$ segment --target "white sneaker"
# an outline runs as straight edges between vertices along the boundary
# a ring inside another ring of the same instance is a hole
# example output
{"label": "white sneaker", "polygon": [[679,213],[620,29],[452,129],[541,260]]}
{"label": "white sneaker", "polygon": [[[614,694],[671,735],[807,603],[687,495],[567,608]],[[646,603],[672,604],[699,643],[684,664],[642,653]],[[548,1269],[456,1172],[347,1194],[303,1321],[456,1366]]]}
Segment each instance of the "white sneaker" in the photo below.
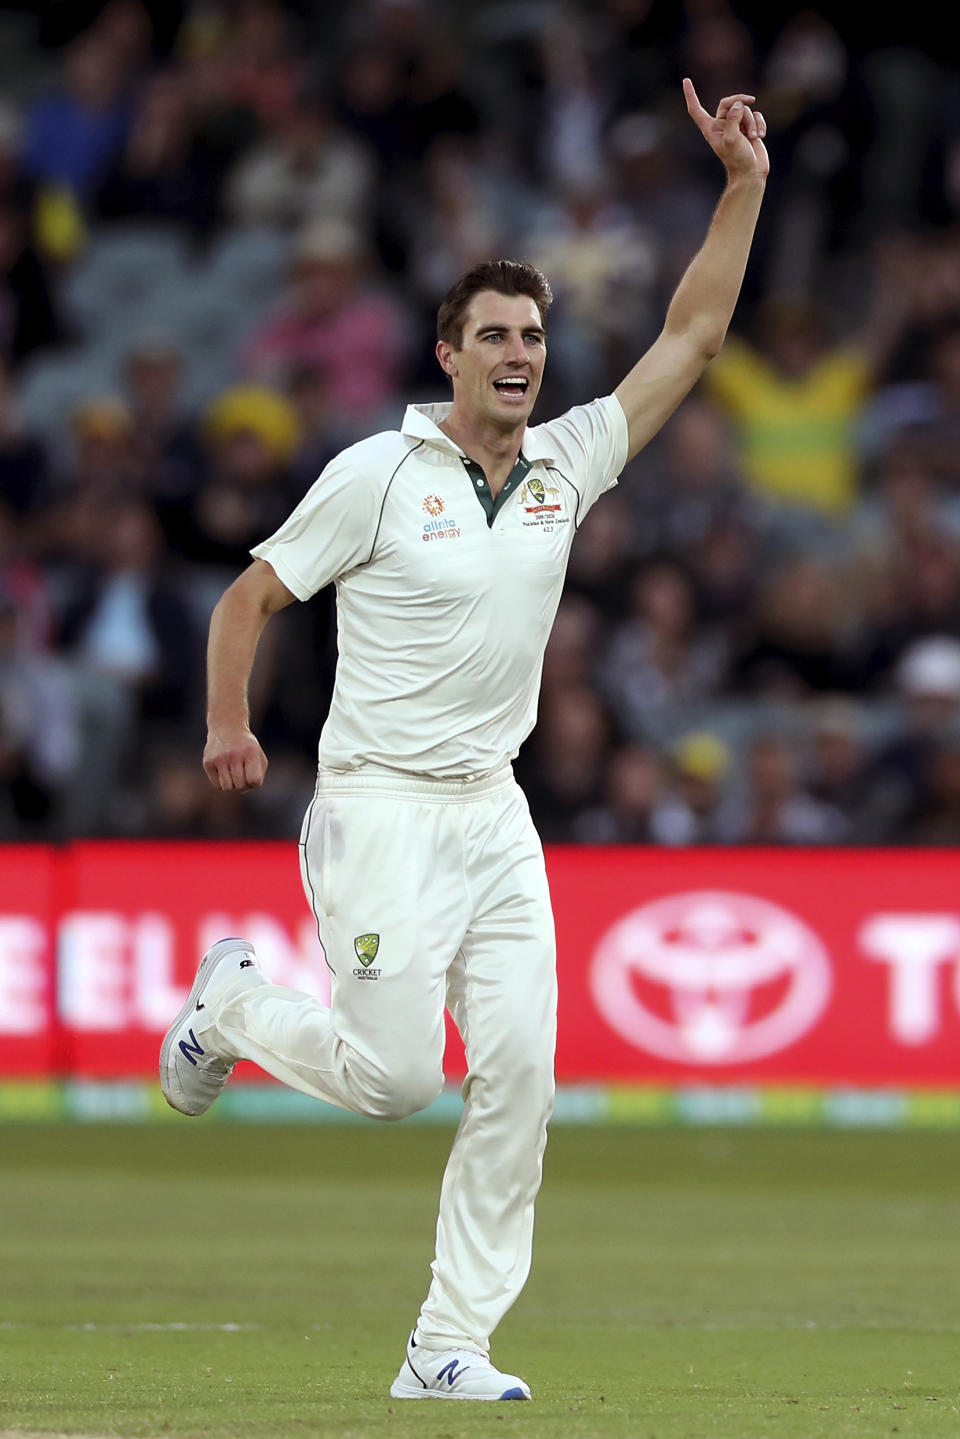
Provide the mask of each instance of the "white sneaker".
{"label": "white sneaker", "polygon": [[407,1348],[407,1356],[390,1389],[391,1397],[406,1399],[443,1399],[488,1401],[509,1400],[530,1400],[530,1389],[524,1381],[516,1376],[504,1374],[494,1368],[485,1354],[461,1350],[434,1351],[418,1346],[412,1333]]}
{"label": "white sneaker", "polygon": [[[164,1038],[160,1053],[159,1076],[164,1097],[171,1107],[188,1116],[196,1116],[205,1112],[219,1096],[233,1070],[235,1059],[212,1051],[210,1033],[221,1005],[265,980],[254,950],[249,942],[241,938],[227,938],[216,943],[201,960],[194,983],[183,1007]],[[202,1024],[198,1025],[199,1012],[203,1011]],[[203,1037],[198,1039],[198,1027]]]}

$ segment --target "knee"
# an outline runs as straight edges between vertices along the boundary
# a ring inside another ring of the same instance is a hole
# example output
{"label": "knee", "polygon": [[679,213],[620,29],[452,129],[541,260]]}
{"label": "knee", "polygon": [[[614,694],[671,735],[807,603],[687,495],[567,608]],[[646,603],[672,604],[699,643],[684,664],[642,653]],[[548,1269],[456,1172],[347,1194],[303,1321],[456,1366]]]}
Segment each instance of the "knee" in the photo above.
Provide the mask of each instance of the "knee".
{"label": "knee", "polygon": [[417,1061],[381,1074],[376,1085],[371,1087],[368,1114],[373,1118],[386,1121],[395,1121],[406,1118],[428,1107],[441,1093],[444,1080],[442,1070],[437,1064]]}

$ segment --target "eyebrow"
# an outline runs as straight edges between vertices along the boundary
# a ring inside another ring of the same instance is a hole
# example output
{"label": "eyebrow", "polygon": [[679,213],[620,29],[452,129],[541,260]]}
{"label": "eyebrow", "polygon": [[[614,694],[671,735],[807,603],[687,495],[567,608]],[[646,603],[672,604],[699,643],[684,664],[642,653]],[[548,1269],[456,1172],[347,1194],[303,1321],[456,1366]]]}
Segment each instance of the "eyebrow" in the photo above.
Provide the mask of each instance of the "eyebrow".
{"label": "eyebrow", "polygon": [[[506,333],[510,327],[505,325],[492,324],[479,327],[475,332],[475,337],[479,338],[488,333]],[[525,335],[532,333],[544,338],[546,337],[546,331],[540,326],[533,324],[519,327]]]}

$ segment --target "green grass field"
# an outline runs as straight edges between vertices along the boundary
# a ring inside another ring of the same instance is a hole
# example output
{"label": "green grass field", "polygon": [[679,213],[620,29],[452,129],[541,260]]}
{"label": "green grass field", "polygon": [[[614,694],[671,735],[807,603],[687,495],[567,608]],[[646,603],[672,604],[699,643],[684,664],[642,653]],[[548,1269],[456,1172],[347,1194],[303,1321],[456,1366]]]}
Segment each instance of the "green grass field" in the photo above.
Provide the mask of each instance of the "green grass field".
{"label": "green grass field", "polygon": [[960,1436],[960,1142],[954,1134],[557,1129],[551,1138],[531,1283],[496,1335],[495,1358],[529,1379],[533,1405],[403,1404],[386,1394],[428,1277],[436,1197],[450,1133],[430,1128],[217,1126],[187,1121],[150,1127],[0,1128],[0,1433],[283,1439],[294,1436],[550,1439],[700,1439],[819,1439],[823,1436]]}

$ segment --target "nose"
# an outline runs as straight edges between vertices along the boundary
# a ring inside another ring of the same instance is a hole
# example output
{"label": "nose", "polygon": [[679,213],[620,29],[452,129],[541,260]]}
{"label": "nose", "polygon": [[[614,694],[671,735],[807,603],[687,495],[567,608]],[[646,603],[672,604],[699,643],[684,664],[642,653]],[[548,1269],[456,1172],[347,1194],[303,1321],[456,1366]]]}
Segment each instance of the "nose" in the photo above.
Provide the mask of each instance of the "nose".
{"label": "nose", "polygon": [[506,363],[513,365],[526,363],[527,354],[523,336],[519,334],[508,335],[507,345]]}

